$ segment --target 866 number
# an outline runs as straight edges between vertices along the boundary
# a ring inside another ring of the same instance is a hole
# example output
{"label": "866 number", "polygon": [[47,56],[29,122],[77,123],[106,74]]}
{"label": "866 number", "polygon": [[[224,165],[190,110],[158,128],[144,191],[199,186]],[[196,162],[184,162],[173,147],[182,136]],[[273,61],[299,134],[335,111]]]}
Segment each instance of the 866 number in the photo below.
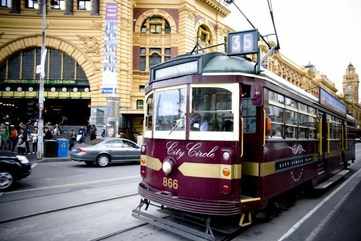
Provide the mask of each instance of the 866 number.
{"label": "866 number", "polygon": [[162,183],[164,187],[167,187],[171,189],[177,190],[178,188],[178,181],[179,180],[175,179],[165,177],[164,176],[163,181]]}

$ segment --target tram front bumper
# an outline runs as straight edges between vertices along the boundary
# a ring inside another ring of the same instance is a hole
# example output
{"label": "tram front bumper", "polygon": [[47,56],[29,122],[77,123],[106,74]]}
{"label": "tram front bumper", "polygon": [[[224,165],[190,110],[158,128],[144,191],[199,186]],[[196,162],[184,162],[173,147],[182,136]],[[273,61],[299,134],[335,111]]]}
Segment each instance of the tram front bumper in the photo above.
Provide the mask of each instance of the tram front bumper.
{"label": "tram front bumper", "polygon": [[240,202],[224,201],[192,200],[181,198],[177,196],[168,195],[164,194],[160,191],[149,186],[141,182],[138,187],[139,194],[152,202],[155,202],[165,206],[166,207],[182,211],[199,214],[217,216],[231,216],[240,214],[242,210]]}

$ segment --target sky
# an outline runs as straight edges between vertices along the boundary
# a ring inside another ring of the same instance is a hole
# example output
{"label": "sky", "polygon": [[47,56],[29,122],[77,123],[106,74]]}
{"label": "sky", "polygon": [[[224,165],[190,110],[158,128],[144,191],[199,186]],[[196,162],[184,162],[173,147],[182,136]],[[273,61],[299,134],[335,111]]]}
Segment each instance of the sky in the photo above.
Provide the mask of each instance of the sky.
{"label": "sky", "polygon": [[[361,0],[272,0],[274,16],[281,47],[280,51],[288,58],[299,65],[313,64],[320,73],[326,74],[331,81],[335,83],[340,92],[342,88],[342,79],[348,65],[350,62],[354,65],[361,81]],[[273,29],[267,3],[267,0],[235,0],[235,2],[258,29],[262,35],[273,33]],[[235,30],[239,31],[251,29],[252,28],[232,4],[229,8],[232,12],[225,22]]]}

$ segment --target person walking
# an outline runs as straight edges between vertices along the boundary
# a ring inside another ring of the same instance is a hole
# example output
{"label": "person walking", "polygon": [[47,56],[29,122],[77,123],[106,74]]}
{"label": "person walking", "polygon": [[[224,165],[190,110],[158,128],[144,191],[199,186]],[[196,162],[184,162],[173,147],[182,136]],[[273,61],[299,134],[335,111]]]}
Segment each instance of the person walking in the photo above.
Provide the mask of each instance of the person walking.
{"label": "person walking", "polygon": [[21,127],[22,129],[22,140],[25,145],[25,152],[28,154],[30,154],[30,146],[31,138],[31,134],[30,130],[28,126],[24,124],[23,123]]}
{"label": "person walking", "polygon": [[17,143],[16,146],[17,153],[21,155],[26,154],[26,146],[25,142],[26,142],[24,138],[24,131],[25,130],[21,129],[19,130],[18,141]]}
{"label": "person walking", "polygon": [[11,125],[10,128],[10,137],[11,145],[10,149],[13,153],[14,152],[18,141],[18,134],[17,130],[14,125]]}
{"label": "person walking", "polygon": [[0,126],[0,150],[2,151],[7,150],[8,141],[9,137],[8,127],[3,123],[1,123]]}
{"label": "person walking", "polygon": [[33,128],[33,130],[31,134],[32,150],[32,154],[35,154],[37,151],[38,134],[38,130],[37,128]]}
{"label": "person walking", "polygon": [[95,125],[92,125],[90,131],[90,141],[93,145],[96,139],[96,134],[97,130]]}
{"label": "person walking", "polygon": [[73,129],[71,129],[69,136],[69,150],[71,150],[74,146],[75,145],[77,136],[75,130]]}

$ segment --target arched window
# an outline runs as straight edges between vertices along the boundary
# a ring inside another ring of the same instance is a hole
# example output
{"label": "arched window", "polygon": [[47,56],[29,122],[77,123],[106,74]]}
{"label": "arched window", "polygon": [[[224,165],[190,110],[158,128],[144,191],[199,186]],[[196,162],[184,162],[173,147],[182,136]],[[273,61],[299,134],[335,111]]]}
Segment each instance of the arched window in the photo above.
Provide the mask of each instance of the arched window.
{"label": "arched window", "polygon": [[201,25],[200,25],[197,31],[197,35],[198,43],[199,43],[201,47],[206,47],[212,44],[212,38],[210,29],[205,25],[203,24]]}
{"label": "arched window", "polygon": [[153,52],[150,56],[150,67],[152,67],[154,65],[161,63],[161,56],[157,53],[154,52],[154,54]]}
{"label": "arched window", "polygon": [[141,27],[141,32],[144,33],[160,34],[163,33],[169,33],[171,32],[171,28],[168,21],[164,18],[161,16],[150,16],[152,17],[148,17],[143,23]]}
{"label": "arched window", "polygon": [[[40,64],[40,60],[41,48],[29,48],[16,52],[0,64],[0,82],[3,81],[24,83],[29,82],[34,82],[40,78],[36,72],[36,66]],[[72,57],[65,53],[56,49],[48,48],[45,66],[45,80],[52,82],[64,83],[81,82],[88,83],[87,78],[83,69]]]}

